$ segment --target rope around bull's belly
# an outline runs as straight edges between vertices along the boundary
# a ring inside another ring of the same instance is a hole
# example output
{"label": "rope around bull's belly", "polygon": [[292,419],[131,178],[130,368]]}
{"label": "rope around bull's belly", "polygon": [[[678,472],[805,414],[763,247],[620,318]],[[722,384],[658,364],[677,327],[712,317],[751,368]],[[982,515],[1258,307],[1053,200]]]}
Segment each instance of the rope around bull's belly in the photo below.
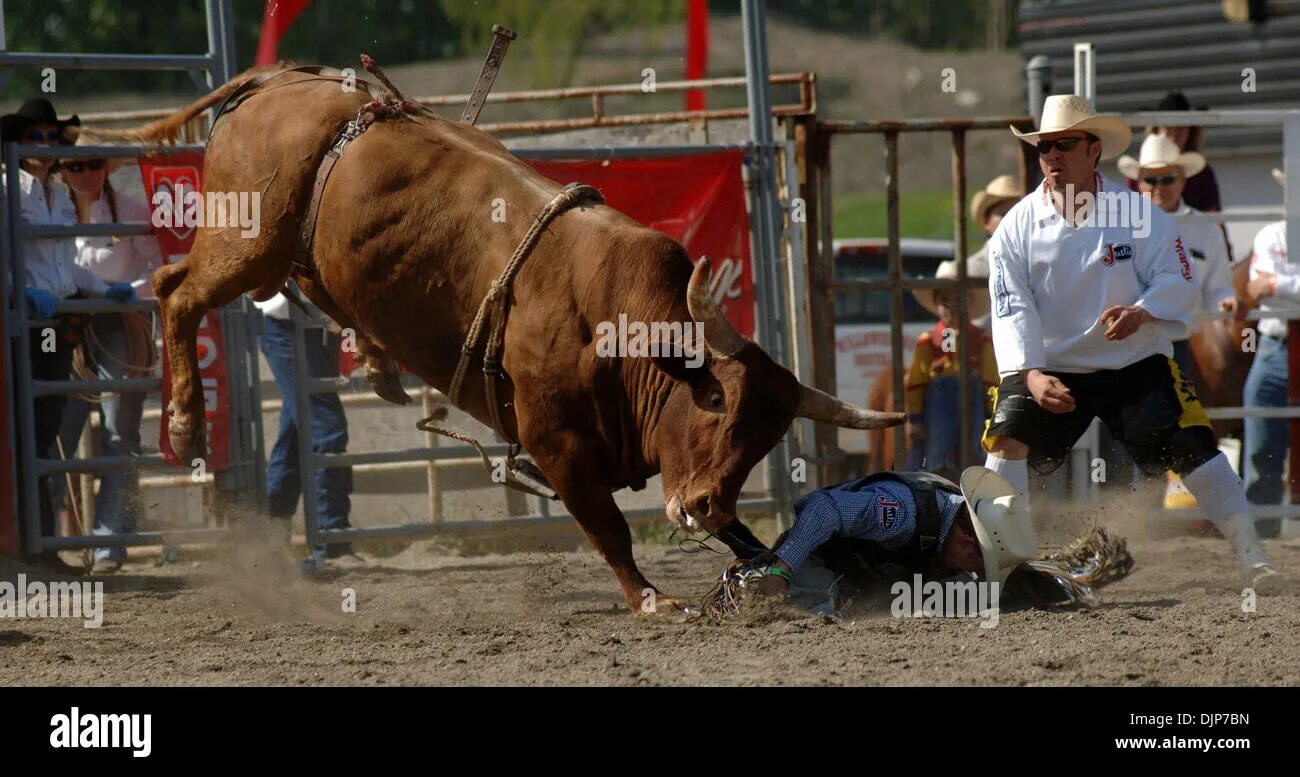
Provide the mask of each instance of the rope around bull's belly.
{"label": "rope around bull's belly", "polygon": [[[509,309],[513,282],[523,263],[535,248],[547,226],[565,212],[583,203],[604,204],[604,198],[595,187],[579,183],[570,183],[563,188],[538,214],[498,278],[494,280],[478,309],[461,350],[461,355],[447,395],[450,403],[460,408],[460,394],[471,359],[487,330],[488,335],[483,354],[483,367],[486,400],[494,430],[511,445],[507,456],[507,479],[504,484],[535,495],[555,499],[554,490],[547,493],[518,480],[511,481],[510,473],[517,473],[516,459],[523,446],[507,435],[500,414],[500,405],[497,395],[497,381],[507,376],[500,361]],[[415,424],[420,431],[432,432],[464,442],[475,448],[489,473],[493,473],[493,465],[477,439],[437,424],[447,417],[447,409],[441,406],[431,415]]]}

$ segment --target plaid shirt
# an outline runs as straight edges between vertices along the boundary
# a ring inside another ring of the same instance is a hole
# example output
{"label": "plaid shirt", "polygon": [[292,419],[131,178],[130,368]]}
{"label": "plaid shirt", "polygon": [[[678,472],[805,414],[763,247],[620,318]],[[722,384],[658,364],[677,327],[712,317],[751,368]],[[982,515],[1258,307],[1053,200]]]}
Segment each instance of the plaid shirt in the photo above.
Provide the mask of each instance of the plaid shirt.
{"label": "plaid shirt", "polygon": [[[811,493],[801,511],[797,514],[794,526],[776,552],[777,557],[796,572],[810,554],[833,536],[873,541],[890,550],[897,549],[912,541],[917,531],[917,508],[912,492],[905,484],[895,481],[882,481],[856,492],[832,489],[820,489]],[[936,489],[940,513],[940,549],[946,538],[962,500],[960,496]]]}

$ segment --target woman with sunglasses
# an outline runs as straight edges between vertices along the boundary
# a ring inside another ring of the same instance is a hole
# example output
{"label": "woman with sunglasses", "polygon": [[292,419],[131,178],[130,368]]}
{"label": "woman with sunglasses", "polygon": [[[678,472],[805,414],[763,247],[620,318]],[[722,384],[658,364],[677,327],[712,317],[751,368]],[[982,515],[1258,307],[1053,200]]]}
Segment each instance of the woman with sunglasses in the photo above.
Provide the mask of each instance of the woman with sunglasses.
{"label": "woman with sunglasses", "polygon": [[[34,327],[30,330],[32,362],[31,369],[33,380],[68,380],[72,362],[73,349],[68,323],[55,315],[57,302],[74,296],[109,297],[123,302],[134,296],[129,285],[110,286],[76,263],[77,247],[73,238],[65,237],[26,238],[22,247],[26,278],[19,279],[30,316],[53,321],[54,327]],[[76,210],[64,187],[53,185],[54,159],[23,158],[17,171],[5,171],[5,177],[17,173],[23,220],[30,226],[76,225]],[[63,145],[72,143],[80,118],[59,119],[53,105],[43,97],[26,101],[16,112],[0,116],[0,142],[30,145]],[[38,458],[52,458],[66,403],[64,395],[38,396],[32,404],[35,429],[34,440]],[[54,514],[49,493],[53,477],[48,475],[40,478],[41,534],[53,537],[55,530]],[[63,564],[52,550],[41,555],[37,561],[61,572]],[[45,332],[51,328],[56,332],[56,348],[47,347]]]}
{"label": "woman with sunglasses", "polygon": [[[1197,152],[1184,152],[1166,135],[1153,134],[1146,137],[1136,159],[1125,154],[1118,159],[1117,168],[1130,180],[1136,182],[1139,191],[1163,211],[1177,217],[1201,212],[1185,202],[1184,193],[1188,180],[1206,168],[1205,157]],[[1238,302],[1231,280],[1230,251],[1221,226],[1212,222],[1184,221],[1178,224],[1183,246],[1192,260],[1192,280],[1198,290],[1197,299],[1202,309],[1237,312]],[[1189,337],[1200,329],[1200,321],[1194,321],[1185,337],[1174,340],[1174,358],[1183,374],[1190,379],[1192,372],[1192,356]]]}
{"label": "woman with sunglasses", "polygon": [[[153,330],[150,318],[139,312],[95,314],[82,338],[86,367],[102,380],[147,376],[153,367]],[[75,204],[77,223],[87,224],[150,221],[150,210],[145,203],[115,190],[109,177],[113,171],[128,160],[63,160],[57,168]],[[154,236],[77,237],[77,263],[101,281],[133,289],[141,296],[151,296],[150,276],[162,263],[161,251]],[[146,394],[142,392],[103,393],[98,403],[101,416],[99,442],[101,455],[113,458],[141,455],[141,421]],[[107,535],[134,532],[143,509],[139,489],[139,474],[134,469],[103,473],[95,500],[95,535]],[[69,456],[76,450],[92,405],[80,397],[71,398],[60,433],[64,453]],[[127,560],[125,547],[95,548],[92,574],[112,574]],[[55,507],[63,502],[55,487]]]}

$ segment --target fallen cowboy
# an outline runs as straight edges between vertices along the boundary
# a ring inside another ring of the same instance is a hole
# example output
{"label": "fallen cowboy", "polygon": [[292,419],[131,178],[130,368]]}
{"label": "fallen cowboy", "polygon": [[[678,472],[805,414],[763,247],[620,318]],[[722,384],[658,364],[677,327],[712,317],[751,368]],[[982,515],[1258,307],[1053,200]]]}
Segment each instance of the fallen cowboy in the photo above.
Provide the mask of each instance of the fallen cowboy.
{"label": "fallen cowboy", "polygon": [[1000,606],[1071,604],[1095,606],[1102,602],[1094,589],[1128,574],[1134,564],[1123,540],[1099,527],[1063,551],[1043,555],[1023,499],[1007,481],[985,467],[972,467],[963,472],[960,485],[926,472],[882,472],[814,491],[795,503],[796,522],[769,551],[751,542],[748,553],[741,551],[703,602],[703,612],[716,620],[736,616],[749,596],[779,597],[812,612],[834,614],[850,609],[854,601],[888,589],[891,610],[895,616],[985,617],[985,625],[995,625]]}

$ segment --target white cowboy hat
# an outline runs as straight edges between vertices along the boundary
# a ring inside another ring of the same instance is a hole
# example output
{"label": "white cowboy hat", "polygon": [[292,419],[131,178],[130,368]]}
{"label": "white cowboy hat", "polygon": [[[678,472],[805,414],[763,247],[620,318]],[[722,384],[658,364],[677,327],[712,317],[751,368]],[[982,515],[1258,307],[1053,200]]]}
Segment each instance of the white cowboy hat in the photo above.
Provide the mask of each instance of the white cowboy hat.
{"label": "white cowboy hat", "polygon": [[1127,155],[1120,156],[1116,164],[1121,173],[1130,179],[1138,180],[1143,169],[1147,169],[1174,166],[1181,168],[1185,177],[1190,178],[1202,171],[1206,165],[1206,158],[1198,152],[1182,152],[1172,140],[1164,135],[1150,134],[1144,139],[1137,159]]}
{"label": "white cowboy hat", "polygon": [[1286,180],[1286,174],[1280,169],[1274,167],[1271,171],[1272,176],[1279,185],[1285,186]]}
{"label": "white cowboy hat", "polygon": [[983,556],[985,568],[984,580],[1004,583],[1014,569],[1022,563],[1034,558],[1038,551],[1038,540],[1023,497],[1019,495],[1011,484],[992,470],[979,466],[973,466],[964,471],[960,479],[960,485]]}
{"label": "white cowboy hat", "polygon": [[991,181],[985,188],[974,195],[970,206],[971,220],[977,224],[982,224],[986,213],[991,208],[1004,201],[1017,201],[1024,196],[1017,178],[1008,174],[999,176]]}
{"label": "white cowboy hat", "polygon": [[1053,95],[1046,98],[1038,131],[1023,133],[1014,127],[1010,128],[1014,135],[1030,145],[1036,145],[1044,134],[1076,130],[1089,132],[1098,138],[1102,145],[1101,160],[1110,159],[1124,152],[1131,143],[1132,131],[1124,120],[1114,115],[1093,113],[1084,98],[1074,95]]}
{"label": "white cowboy hat", "polygon": [[[982,323],[989,315],[991,306],[989,294],[979,288],[969,288],[968,293],[968,315],[972,324],[983,327]],[[989,266],[986,252],[982,251],[967,257],[967,270],[968,278],[989,278]],[[936,289],[919,289],[913,291],[913,295],[922,306],[938,318],[939,314]],[[941,263],[936,270],[935,279],[956,279],[958,275],[958,261],[954,258]]]}

